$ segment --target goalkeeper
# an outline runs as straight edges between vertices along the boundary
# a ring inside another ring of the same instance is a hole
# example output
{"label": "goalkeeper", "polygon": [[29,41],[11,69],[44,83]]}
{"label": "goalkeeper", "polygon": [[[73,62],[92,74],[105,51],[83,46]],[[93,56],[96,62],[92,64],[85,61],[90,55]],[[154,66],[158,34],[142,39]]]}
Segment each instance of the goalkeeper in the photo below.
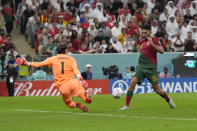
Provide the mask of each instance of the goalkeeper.
{"label": "goalkeeper", "polygon": [[[64,102],[68,107],[72,108],[76,107],[80,109],[85,112],[88,112],[88,108],[84,106],[79,102],[74,102],[72,101],[72,97],[73,95],[79,97],[85,102],[89,104],[92,102],[92,97],[86,92],[84,88],[85,88],[89,85],[88,84],[83,78],[77,66],[76,60],[72,57],[67,55],[68,51],[66,44],[60,44],[57,48],[58,55],[56,56],[49,57],[49,58],[41,62],[28,62],[23,58],[17,58],[16,63],[19,65],[25,65],[35,67],[47,66],[51,66],[54,76],[55,87],[59,88],[61,94]],[[78,80],[74,78],[77,76]]]}

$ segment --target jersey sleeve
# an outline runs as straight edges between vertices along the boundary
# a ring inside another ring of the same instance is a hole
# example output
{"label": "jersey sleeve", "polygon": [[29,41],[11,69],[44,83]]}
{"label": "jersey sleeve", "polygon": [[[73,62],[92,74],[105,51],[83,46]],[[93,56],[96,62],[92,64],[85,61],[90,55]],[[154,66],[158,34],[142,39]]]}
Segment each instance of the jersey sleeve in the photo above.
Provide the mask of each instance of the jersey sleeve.
{"label": "jersey sleeve", "polygon": [[78,66],[75,59],[73,57],[72,60],[72,64],[73,70],[75,75],[77,76],[81,75],[80,70],[79,72]]}
{"label": "jersey sleeve", "polygon": [[158,46],[162,46],[161,43],[158,38],[152,38],[154,44]]}
{"label": "jersey sleeve", "polygon": [[48,66],[46,65],[51,66],[52,64],[52,59],[54,58],[51,57],[41,62],[33,62],[29,64],[33,67],[35,67]]}

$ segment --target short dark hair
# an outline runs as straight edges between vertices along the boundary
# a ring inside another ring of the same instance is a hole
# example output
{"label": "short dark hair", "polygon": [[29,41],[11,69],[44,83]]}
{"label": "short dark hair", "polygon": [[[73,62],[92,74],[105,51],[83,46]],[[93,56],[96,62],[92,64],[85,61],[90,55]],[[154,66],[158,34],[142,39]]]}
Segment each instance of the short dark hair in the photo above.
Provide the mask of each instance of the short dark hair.
{"label": "short dark hair", "polygon": [[10,56],[14,59],[15,58],[13,54],[10,53],[8,56]]}
{"label": "short dark hair", "polygon": [[151,26],[147,24],[146,24],[142,26],[142,29],[151,30]]}
{"label": "short dark hair", "polygon": [[65,54],[66,53],[67,45],[65,44],[59,44],[57,47],[57,53],[60,54]]}

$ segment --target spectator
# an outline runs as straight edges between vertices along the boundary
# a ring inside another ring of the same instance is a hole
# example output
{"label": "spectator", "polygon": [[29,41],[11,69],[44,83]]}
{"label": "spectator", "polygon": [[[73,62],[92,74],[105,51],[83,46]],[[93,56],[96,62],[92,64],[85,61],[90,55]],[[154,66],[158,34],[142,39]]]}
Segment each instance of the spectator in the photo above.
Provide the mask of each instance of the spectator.
{"label": "spectator", "polygon": [[56,21],[54,22],[53,23],[53,27],[49,30],[49,34],[53,37],[55,37],[55,35],[59,33],[59,29],[58,29]]}
{"label": "spectator", "polygon": [[173,1],[169,1],[167,4],[166,8],[168,11],[169,15],[175,15],[175,13],[177,9],[175,6]]}
{"label": "spectator", "polygon": [[151,33],[152,31],[151,36],[155,36],[156,32],[157,34],[158,26],[158,21],[157,20],[153,20],[151,28]]}
{"label": "spectator", "polygon": [[48,45],[47,43],[44,47],[44,54],[49,55],[47,56],[52,56],[53,51],[55,47],[55,46],[54,42],[53,37],[49,37],[49,40]]}
{"label": "spectator", "polygon": [[180,32],[181,36],[180,36],[182,41],[185,41],[186,37],[187,39],[189,29],[187,28],[188,24],[187,21],[184,21],[180,28]]}
{"label": "spectator", "polygon": [[190,9],[189,7],[190,11],[191,16],[195,16],[193,15],[197,14],[197,0],[196,2],[195,0],[191,2],[191,6]]}
{"label": "spectator", "polygon": [[93,36],[93,37],[97,36],[98,32],[96,28],[95,27],[95,23],[91,22],[89,27],[88,30],[89,34]]}
{"label": "spectator", "polygon": [[11,35],[7,34],[6,37],[6,41],[5,39],[4,45],[6,49],[7,52],[8,50],[9,52],[10,48],[14,47],[15,49],[15,46],[12,40],[12,39]]}
{"label": "spectator", "polygon": [[72,43],[72,46],[73,52],[78,53],[79,49],[81,46],[80,44],[82,43],[82,36],[78,34],[77,36],[77,40],[76,38]]}
{"label": "spectator", "polygon": [[125,21],[130,21],[131,19],[131,13],[129,9],[128,10],[128,6],[127,3],[124,3],[123,6],[124,7],[117,12],[119,13],[118,20],[120,20],[121,21],[123,16],[125,16]]}
{"label": "spectator", "polygon": [[118,35],[118,40],[123,46],[126,39],[127,35],[126,36],[125,28],[122,28],[121,30],[121,34]]}
{"label": "spectator", "polygon": [[121,27],[119,25],[119,21],[117,21],[116,20],[115,25],[111,30],[112,32],[112,36],[115,37],[117,37],[120,33],[121,35]]}
{"label": "spectator", "polygon": [[26,8],[19,19],[20,28],[21,34],[24,34],[26,32],[26,28],[28,21],[28,19],[34,15],[34,11],[33,11],[31,6],[27,6],[27,10]]}
{"label": "spectator", "polygon": [[120,28],[126,28],[127,26],[128,21],[127,20],[125,15],[123,14],[121,17],[120,21],[119,25],[120,23]]}
{"label": "spectator", "polygon": [[160,73],[159,76],[161,78],[171,78],[173,76],[168,72],[168,68],[166,67],[164,67],[163,70],[164,71]]}
{"label": "spectator", "polygon": [[188,26],[187,25],[189,31],[190,30],[191,31],[192,30],[195,25],[196,27],[196,21],[192,20],[190,20]]}
{"label": "spectator", "polygon": [[4,30],[4,29],[1,28],[0,31],[0,47],[3,46],[4,42],[5,44],[6,38],[5,34],[6,34]]}
{"label": "spectator", "polygon": [[95,42],[93,50],[90,50],[89,54],[90,53],[102,53],[102,50],[100,42]]}
{"label": "spectator", "polygon": [[27,5],[26,4],[26,0],[23,0],[18,4],[17,9],[16,15],[17,17],[20,25],[21,21],[22,23],[21,18],[22,16],[24,11],[26,10]]}
{"label": "spectator", "polygon": [[167,9],[165,9],[161,14],[159,18],[159,21],[163,22],[168,20],[169,14]]}
{"label": "spectator", "polygon": [[80,46],[79,51],[78,49],[79,54],[86,54],[90,53],[88,47],[87,49],[87,44],[84,42],[80,44]]}
{"label": "spectator", "polygon": [[82,77],[86,80],[91,80],[93,76],[93,72],[92,74],[91,69],[92,68],[91,64],[87,64],[86,66],[86,70],[81,73]]}
{"label": "spectator", "polygon": [[108,43],[107,46],[105,54],[106,53],[118,53],[118,51],[113,47],[111,43]]}
{"label": "spectator", "polygon": [[82,11],[83,10],[85,12],[85,16],[89,19],[93,19],[94,18],[94,14],[92,9],[91,8],[89,3],[88,3],[84,4]]}
{"label": "spectator", "polygon": [[4,16],[5,25],[6,29],[6,32],[10,34],[12,32],[14,20],[15,20],[14,12],[12,8],[10,7],[10,3],[6,3],[3,8],[2,11],[1,11]]}
{"label": "spectator", "polygon": [[123,79],[131,79],[131,78],[133,74],[133,70],[134,72],[133,68],[135,67],[132,67],[132,71],[131,72],[131,68],[127,67],[125,70],[125,74],[123,75]]}
{"label": "spectator", "polygon": [[46,72],[42,70],[39,68],[38,68],[35,73],[32,74],[32,80],[35,80],[33,81],[38,80],[46,80],[47,76]]}
{"label": "spectator", "polygon": [[134,45],[135,41],[129,34],[127,38],[127,39],[124,44],[125,52],[136,52],[135,46]]}
{"label": "spectator", "polygon": [[65,27],[63,19],[63,18],[62,14],[61,16],[58,16],[58,20],[57,27],[58,29],[63,28]]}
{"label": "spectator", "polygon": [[107,18],[107,21],[105,21],[105,27],[107,27],[111,29],[114,27],[114,24],[111,17],[109,15]]}
{"label": "spectator", "polygon": [[59,43],[61,43],[63,39],[64,34],[63,33],[65,28],[63,27],[62,26],[59,30],[59,32],[54,36],[54,40]]}
{"label": "spectator", "polygon": [[102,49],[102,53],[105,53],[106,52],[107,44],[105,39],[103,39],[101,43],[101,44],[100,48]]}
{"label": "spectator", "polygon": [[147,11],[146,9],[147,14],[150,14],[152,10],[155,6],[155,0],[150,0],[149,2],[148,0],[147,7]]}
{"label": "spectator", "polygon": [[116,68],[112,74],[109,74],[109,79],[122,79],[123,78],[121,72],[120,74],[118,67],[117,70]]}
{"label": "spectator", "polygon": [[38,14],[34,14],[34,16],[30,17],[28,21],[27,26],[29,32],[30,42],[31,47],[34,48],[36,38],[36,34],[39,27],[40,18],[39,18]]}
{"label": "spectator", "polygon": [[42,28],[40,28],[37,33],[37,39],[38,49],[38,53],[39,55],[43,55],[45,46],[49,43],[50,37],[48,36],[50,36],[46,28],[45,27],[42,31]]}
{"label": "spectator", "polygon": [[17,77],[18,71],[18,65],[16,63],[15,58],[13,54],[9,54],[8,56],[9,60],[6,66],[7,72],[6,83],[8,90],[9,97],[10,96],[14,96],[14,84]]}
{"label": "spectator", "polygon": [[195,27],[192,27],[192,39],[194,39],[197,44],[197,26],[193,26]]}
{"label": "spectator", "polygon": [[123,4],[121,0],[114,0],[113,4],[112,2],[112,7],[113,11],[112,11],[114,15],[115,13],[116,19],[118,15],[117,11],[123,7]]}
{"label": "spectator", "polygon": [[69,0],[69,1],[66,5],[68,8],[70,12],[72,12],[73,15],[76,13],[77,7],[75,3],[74,4],[74,0]]}
{"label": "spectator", "polygon": [[148,16],[148,21],[150,22],[156,19],[157,20],[159,20],[160,15],[159,10],[157,7],[154,7],[152,10],[151,14]]}
{"label": "spectator", "polygon": [[185,46],[184,50],[185,52],[189,52],[196,51],[197,49],[197,45],[194,39],[192,39],[192,32],[190,31],[186,34],[188,34],[188,38],[186,39],[185,40]]}
{"label": "spectator", "polygon": [[77,21],[76,26],[73,27],[73,30],[76,30],[78,34],[81,34],[82,32],[81,24],[82,23],[78,22]]}
{"label": "spectator", "polygon": [[134,15],[136,13],[137,9],[137,4],[132,1],[134,0],[130,0],[128,4],[128,6],[131,11],[131,15]]}
{"label": "spectator", "polygon": [[15,59],[18,54],[18,52],[16,51],[14,46],[12,46],[14,45],[10,46],[8,51],[6,52],[6,56],[13,55]]}
{"label": "spectator", "polygon": [[184,51],[184,41],[182,41],[180,37],[180,33],[178,32],[176,36],[173,38],[172,43],[173,43],[172,47],[176,52],[180,52]]}
{"label": "spectator", "polygon": [[145,3],[141,0],[135,0],[136,5],[137,3],[137,8],[143,8],[143,7]]}
{"label": "spectator", "polygon": [[94,39],[95,42],[100,42],[101,44],[102,39],[104,39],[102,30],[100,29],[98,33],[98,34]]}
{"label": "spectator", "polygon": [[176,37],[177,32],[178,34],[179,28],[178,23],[176,21],[175,17],[172,15],[170,15],[167,22],[166,27],[167,28],[165,28],[167,33],[169,37],[169,40],[171,40]]}
{"label": "spectator", "polygon": [[124,51],[122,45],[119,41],[118,42],[116,37],[112,37],[110,40],[110,42],[114,48],[116,50],[117,50],[118,53],[124,53]]}
{"label": "spectator", "polygon": [[169,38],[168,35],[169,34],[165,34],[163,39],[162,42],[164,50],[164,51],[169,52],[170,52],[175,49],[172,48],[172,44],[171,40],[167,39]]}
{"label": "spectator", "polygon": [[94,10],[94,18],[98,18],[98,21],[101,22],[103,21],[103,4],[99,2],[97,3],[96,4],[96,8]]}
{"label": "spectator", "polygon": [[130,36],[133,37],[135,33],[136,34],[139,36],[140,34],[140,29],[137,22],[137,17],[135,16],[133,16],[131,20],[132,23],[127,25],[131,26],[129,27],[131,28],[126,28],[127,35],[128,34],[132,35]]}
{"label": "spectator", "polygon": [[88,29],[90,25],[88,17],[85,17],[85,22],[82,23],[81,27],[85,29]]}
{"label": "spectator", "polygon": [[190,9],[186,9],[186,15],[185,13],[184,18],[187,22],[188,21],[192,20],[192,15],[191,17]]}

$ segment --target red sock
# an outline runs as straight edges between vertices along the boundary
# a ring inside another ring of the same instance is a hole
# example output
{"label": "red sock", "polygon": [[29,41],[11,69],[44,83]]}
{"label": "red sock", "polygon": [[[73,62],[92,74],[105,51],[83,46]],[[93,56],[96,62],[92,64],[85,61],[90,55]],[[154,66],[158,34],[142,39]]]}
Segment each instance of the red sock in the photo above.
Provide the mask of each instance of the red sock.
{"label": "red sock", "polygon": [[131,99],[133,95],[133,91],[129,91],[128,89],[126,99],[126,106],[128,106],[129,107]]}
{"label": "red sock", "polygon": [[126,99],[126,106],[128,106],[129,107],[132,96],[128,96],[127,94]]}
{"label": "red sock", "polygon": [[168,103],[170,101],[170,97],[168,96],[166,92],[162,94],[159,95],[164,98],[165,98],[165,99]]}

